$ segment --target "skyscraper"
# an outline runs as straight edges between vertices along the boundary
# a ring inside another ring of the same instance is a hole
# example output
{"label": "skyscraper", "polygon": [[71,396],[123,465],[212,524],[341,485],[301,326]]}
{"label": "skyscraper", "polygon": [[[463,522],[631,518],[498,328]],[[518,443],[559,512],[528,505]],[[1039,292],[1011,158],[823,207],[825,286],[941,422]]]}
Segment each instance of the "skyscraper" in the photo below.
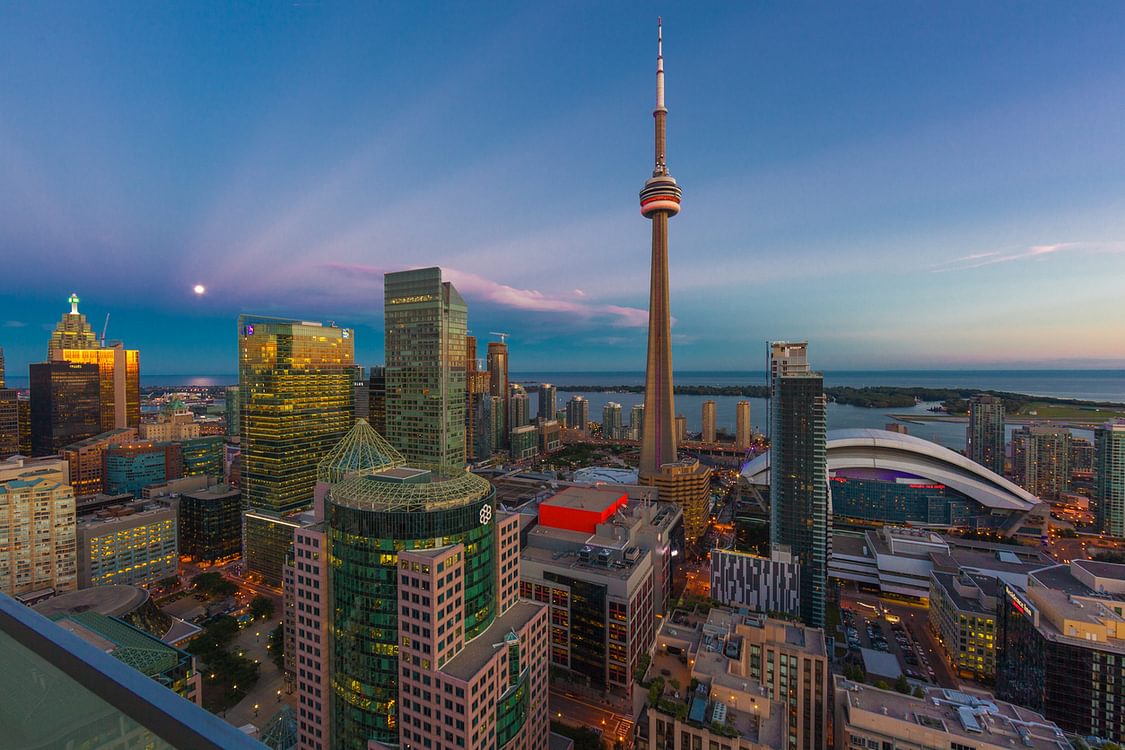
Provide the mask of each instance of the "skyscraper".
{"label": "skyscraper", "polygon": [[668,220],[680,211],[681,189],[669,172],[665,157],[667,110],[665,106],[661,24],[658,20],[658,48],[656,78],[656,105],[653,113],[655,133],[654,170],[640,192],[641,215],[652,221],[651,260],[644,421],[639,470],[640,482],[658,487],[661,500],[678,503],[683,508],[685,539],[691,544],[704,532],[710,483],[710,470],[693,459],[679,460],[674,412],[671,350],[668,265]]}
{"label": "skyscraper", "polygon": [[716,424],[717,418],[715,401],[710,399],[703,402],[701,413],[701,440],[705,443],[714,443],[716,440]]}
{"label": "skyscraper", "polygon": [[537,416],[540,421],[545,420],[554,420],[557,409],[557,392],[554,385],[547,383],[541,383],[538,388],[538,401]]}
{"label": "skyscraper", "polygon": [[1023,426],[1012,435],[1012,462],[1015,481],[1031,493],[1045,500],[1058,500],[1069,490],[1071,473],[1070,460],[1072,435],[1068,429],[1047,425]]}
{"label": "skyscraper", "polygon": [[743,400],[736,403],[736,450],[745,451],[749,449],[752,441],[751,410],[749,401]]}
{"label": "skyscraper", "polygon": [[487,365],[489,376],[489,389],[490,395],[500,397],[503,401],[501,432],[503,436],[501,442],[494,446],[494,450],[507,447],[507,441],[510,428],[508,416],[509,382],[508,348],[505,342],[489,342],[487,349]]}
{"label": "skyscraper", "polygon": [[1095,493],[1096,511],[1099,529],[1106,534],[1116,537],[1125,537],[1125,421],[1109,422],[1095,431]]}
{"label": "skyscraper", "polygon": [[77,295],[72,293],[68,300],[71,306],[70,312],[63,315],[52,334],[48,346],[48,360],[59,359],[56,355],[64,349],[97,349],[101,346],[86,317],[78,311],[78,305],[80,301]]}
{"label": "skyscraper", "polygon": [[20,422],[19,415],[19,392],[15,389],[0,388],[0,461],[19,452],[20,448],[19,443]]}
{"label": "skyscraper", "polygon": [[805,345],[776,344],[772,347],[771,372],[773,376],[771,395],[771,447],[770,454],[771,546],[775,552],[788,552],[801,567],[800,586],[801,618],[807,625],[824,627],[827,589],[827,567],[831,534],[831,518],[827,484],[826,415],[827,401],[823,391],[823,376],[808,369]]}
{"label": "skyscraper", "polygon": [[31,449],[34,456],[55,454],[68,444],[91,437],[101,432],[101,390],[98,366],[93,364],[77,364],[61,361],[30,364],[31,421]]}
{"label": "skyscraper", "polygon": [[71,487],[50,477],[29,474],[28,478],[17,478],[0,483],[0,591],[11,596],[53,589],[58,593],[75,590],[77,585],[76,524],[74,492]]}
{"label": "skyscraper", "polygon": [[369,422],[380,435],[386,435],[386,372],[384,366],[375,366],[370,368],[369,381]]}
{"label": "skyscraper", "polygon": [[235,386],[228,386],[224,388],[225,428],[226,435],[232,437],[236,437],[240,435],[240,394],[239,388],[236,384]]}
{"label": "skyscraper", "polygon": [[313,498],[317,461],[344,436],[353,423],[354,331],[328,324],[242,314],[238,322],[241,427],[240,484],[249,512],[245,521],[246,569],[279,584],[283,562],[292,540],[292,529],[279,518],[290,512],[308,507]]}
{"label": "skyscraper", "polygon": [[5,389],[5,365],[3,348],[0,346],[0,389]]}
{"label": "skyscraper", "polygon": [[85,316],[78,311],[79,298],[72,294],[69,300],[72,310],[64,314],[52,335],[48,347],[50,361],[63,361],[79,364],[93,364],[98,366],[100,385],[101,431],[131,427],[136,428],[140,425],[139,351],[125,349],[121,342],[111,342],[108,346],[96,337]]}
{"label": "skyscraper", "polygon": [[569,429],[576,430],[585,433],[588,431],[589,416],[589,403],[586,398],[579,396],[574,396],[567,402],[566,411],[566,422]]}
{"label": "skyscraper", "polygon": [[525,389],[520,384],[509,384],[509,399],[508,418],[509,432],[513,431],[530,423],[530,401]]}
{"label": "skyscraper", "polygon": [[642,403],[632,405],[630,413],[630,428],[629,426],[630,439],[639,441],[643,438],[644,403]]}
{"label": "skyscraper", "polygon": [[353,415],[356,420],[361,419],[368,420],[370,416],[370,389],[366,369],[360,366],[356,366],[353,370]]}
{"label": "skyscraper", "polygon": [[621,439],[623,430],[622,425],[622,408],[620,403],[614,402],[609,402],[603,407],[602,422],[602,437],[611,440]]}
{"label": "skyscraper", "polygon": [[969,401],[969,423],[967,429],[966,454],[970,459],[1000,475],[1004,475],[1005,443],[1005,415],[1003,403],[1000,398],[986,394],[976,394]]}
{"label": "skyscraper", "polygon": [[452,283],[442,281],[440,268],[432,267],[385,274],[384,280],[385,307],[384,314],[387,398],[386,437],[412,464],[463,468],[465,461],[465,420],[467,306]]}

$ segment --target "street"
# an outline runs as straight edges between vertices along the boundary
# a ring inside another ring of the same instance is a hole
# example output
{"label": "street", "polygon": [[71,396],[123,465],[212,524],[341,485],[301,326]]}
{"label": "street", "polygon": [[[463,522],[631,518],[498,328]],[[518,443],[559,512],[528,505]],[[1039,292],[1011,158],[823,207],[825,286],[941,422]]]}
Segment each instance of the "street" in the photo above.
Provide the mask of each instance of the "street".
{"label": "street", "polygon": [[629,747],[632,741],[633,723],[629,717],[614,712],[604,703],[597,703],[592,699],[583,697],[571,692],[552,687],[550,694],[551,719],[573,726],[600,729],[606,742],[611,745],[615,741],[621,741],[625,747]]}

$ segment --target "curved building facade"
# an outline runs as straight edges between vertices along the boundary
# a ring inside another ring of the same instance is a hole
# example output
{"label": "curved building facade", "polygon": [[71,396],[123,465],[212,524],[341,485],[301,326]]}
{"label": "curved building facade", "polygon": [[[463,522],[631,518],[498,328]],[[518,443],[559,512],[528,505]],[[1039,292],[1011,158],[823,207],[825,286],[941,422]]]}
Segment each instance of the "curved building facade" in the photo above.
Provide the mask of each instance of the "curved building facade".
{"label": "curved building facade", "polygon": [[330,553],[330,628],[333,639],[331,670],[332,706],[332,746],[340,748],[366,748],[368,739],[391,744],[398,743],[399,649],[403,642],[399,632],[399,552],[415,550],[432,550],[458,544],[464,546],[464,592],[458,595],[463,612],[463,638],[467,641],[484,632],[495,619],[498,598],[495,524],[490,523],[495,511],[495,491],[488,481],[469,473],[397,467],[380,473],[354,476],[330,488],[326,505],[326,531]]}
{"label": "curved building facade", "polygon": [[[1047,506],[1036,497],[1005,478],[945,447],[910,435],[874,429],[829,430],[827,444],[828,474],[833,516],[835,523],[883,524],[965,528],[997,532],[1009,536],[1020,535],[1038,537],[1043,533],[1048,514]],[[745,465],[742,474],[752,485],[769,485],[770,456],[766,452]]]}

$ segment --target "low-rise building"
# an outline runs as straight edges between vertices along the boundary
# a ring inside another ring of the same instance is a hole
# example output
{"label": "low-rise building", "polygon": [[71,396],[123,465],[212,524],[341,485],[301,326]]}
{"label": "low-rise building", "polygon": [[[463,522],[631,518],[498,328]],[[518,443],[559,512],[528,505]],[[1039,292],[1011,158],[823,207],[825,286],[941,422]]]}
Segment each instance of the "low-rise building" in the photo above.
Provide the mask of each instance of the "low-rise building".
{"label": "low-rise building", "polygon": [[539,503],[538,523],[526,531],[521,558],[521,596],[550,605],[550,663],[555,670],[564,670],[594,687],[629,696],[639,660],[653,645],[655,616],[663,613],[672,587],[674,553],[682,553],[682,512],[675,505],[632,500],[626,487],[567,487]]}
{"label": "low-rise building", "polygon": [[143,500],[132,503],[112,506],[79,518],[77,524],[78,588],[108,585],[152,585],[165,578],[176,575],[178,567],[178,532],[177,511],[173,503],[150,500]]}
{"label": "low-rise building", "polygon": [[212,564],[225,562],[238,558],[242,550],[242,519],[241,498],[240,491],[224,484],[218,484],[202,489],[185,491],[179,497],[180,553],[195,561]]}
{"label": "low-rise building", "polygon": [[69,464],[65,459],[59,456],[51,456],[32,458],[21,455],[14,455],[0,462],[0,484],[13,479],[23,479],[44,478],[60,484],[70,484]]}
{"label": "low-rise building", "polygon": [[717,548],[711,551],[710,572],[710,596],[724,606],[743,607],[760,612],[799,616],[800,610],[800,565],[787,553],[776,551],[768,558],[747,553]]}
{"label": "low-rise building", "polygon": [[1006,702],[984,698],[954,690],[930,687],[921,698],[851,682],[838,674],[834,679],[835,711],[835,747],[844,750],[880,750],[886,748],[906,750],[930,750],[937,748],[956,750],[1012,750],[1015,746],[1032,750],[1070,750],[1070,745],[1060,728],[1038,713]]}
{"label": "low-rise building", "polygon": [[997,666],[997,696],[1037,711],[1069,733],[1098,737],[1120,743],[1125,741],[1125,566],[1091,561],[1072,561],[1069,566],[1059,565],[1030,574],[1026,591],[1005,584],[999,603],[999,656]]}
{"label": "low-rise building", "polygon": [[205,436],[181,441],[180,445],[182,454],[184,476],[211,475],[222,475],[223,471],[224,451],[224,438],[220,436]]}
{"label": "low-rise building", "polygon": [[510,435],[510,455],[513,460],[521,460],[535,457],[538,453],[538,431],[535,425],[525,424],[512,429]]}
{"label": "low-rise building", "polygon": [[195,666],[194,657],[185,651],[165,643],[154,636],[120,619],[92,611],[57,614],[50,617],[58,625],[197,705],[202,705],[201,677]]}
{"label": "low-rise building", "polygon": [[169,480],[183,477],[183,459],[181,446],[176,443],[155,443],[146,441],[110,445],[106,450],[103,457],[106,492],[113,494],[127,492],[139,497],[144,487],[153,484],[163,484]]}
{"label": "low-rise building", "polygon": [[716,607],[704,616],[677,610],[662,625],[645,682],[649,685],[649,697],[637,725],[638,750],[725,747],[729,750],[753,750],[766,747],[782,750],[824,750],[828,742],[830,678],[823,630],[759,615],[747,615]]}
{"label": "low-rise building", "polygon": [[929,600],[929,616],[930,624],[953,667],[964,676],[990,680],[995,676],[997,606],[1000,586],[998,578],[962,570],[958,572],[945,572],[934,570],[931,574],[931,588]]}
{"label": "low-rise building", "polygon": [[63,448],[61,454],[68,464],[71,485],[74,489],[76,498],[79,499],[106,492],[106,485],[104,479],[104,454],[111,445],[134,442],[137,438],[137,430],[131,427],[111,430],[69,445]]}
{"label": "low-rise building", "polygon": [[165,406],[152,422],[142,422],[140,426],[140,437],[144,440],[159,442],[177,441],[198,438],[200,434],[200,426],[195,420],[195,415],[186,407],[182,401],[177,400]]}
{"label": "low-rise building", "polygon": [[539,444],[540,452],[544,454],[548,454],[559,450],[562,446],[561,436],[562,432],[562,428],[559,422],[554,419],[541,419],[538,424],[539,436]]}

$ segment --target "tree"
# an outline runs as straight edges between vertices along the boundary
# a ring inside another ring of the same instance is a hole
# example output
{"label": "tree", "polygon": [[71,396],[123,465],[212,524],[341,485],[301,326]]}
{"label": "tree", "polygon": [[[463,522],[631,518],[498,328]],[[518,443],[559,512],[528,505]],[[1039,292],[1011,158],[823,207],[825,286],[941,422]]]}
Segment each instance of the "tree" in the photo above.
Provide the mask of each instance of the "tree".
{"label": "tree", "polygon": [[284,638],[283,625],[279,623],[270,633],[268,639],[268,648],[272,660],[279,671],[284,670],[284,659],[285,655],[284,650]]}
{"label": "tree", "polygon": [[213,589],[215,585],[222,581],[222,575],[218,572],[207,572],[198,574],[191,579],[191,584],[202,593],[210,593]]}
{"label": "tree", "polygon": [[889,684],[884,680],[879,680],[875,682],[874,687],[881,690],[890,690]]}
{"label": "tree", "polygon": [[269,619],[274,615],[275,609],[275,605],[272,599],[263,595],[256,595],[251,602],[249,606],[249,612],[253,618]]}
{"label": "tree", "polygon": [[922,687],[918,685],[913,688],[912,696],[916,698],[920,698],[920,699],[925,697],[925,693]]}
{"label": "tree", "polygon": [[894,685],[894,690],[902,694],[910,694],[910,686],[905,676],[900,673],[897,678]]}

